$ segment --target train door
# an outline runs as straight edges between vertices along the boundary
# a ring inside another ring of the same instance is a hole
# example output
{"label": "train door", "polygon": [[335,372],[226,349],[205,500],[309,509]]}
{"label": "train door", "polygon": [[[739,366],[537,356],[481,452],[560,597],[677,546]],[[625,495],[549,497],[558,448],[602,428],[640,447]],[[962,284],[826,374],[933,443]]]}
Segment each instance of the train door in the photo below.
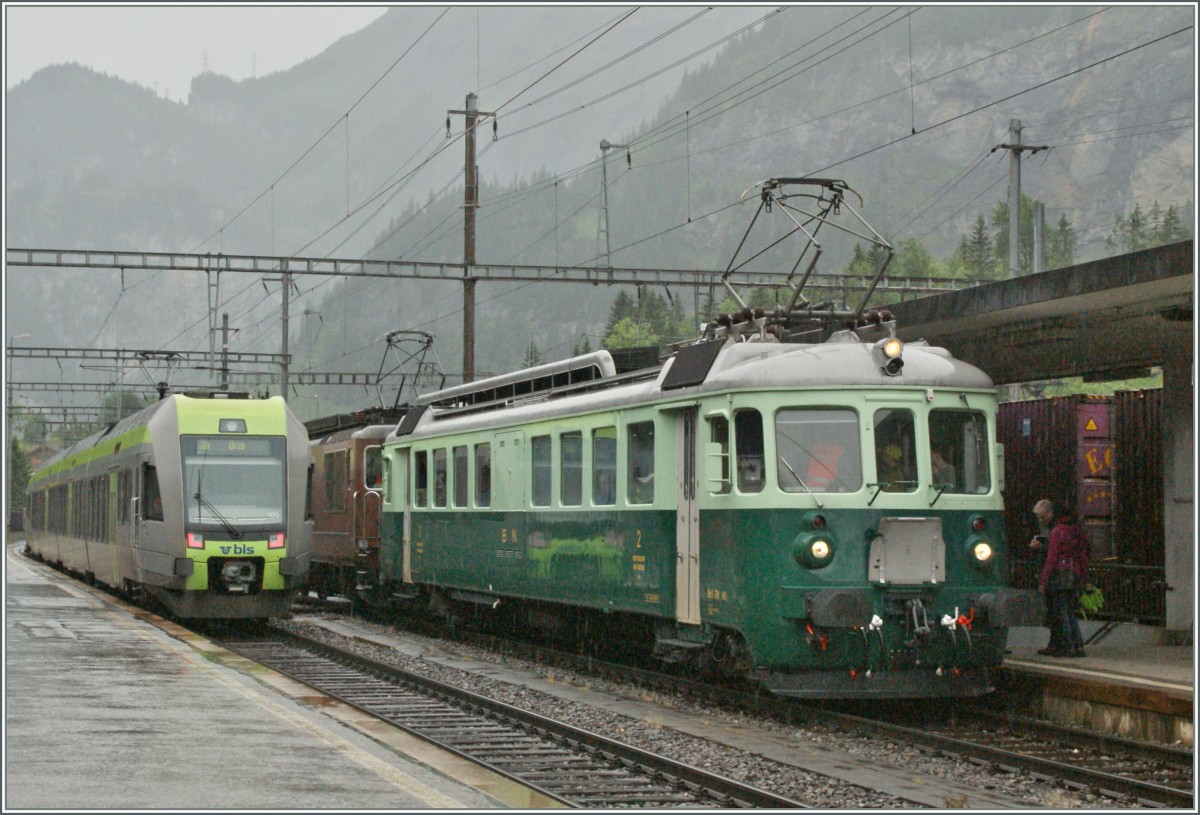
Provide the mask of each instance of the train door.
{"label": "train door", "polygon": [[108,502],[107,527],[104,540],[108,555],[103,561],[110,568],[110,574],[103,582],[113,586],[120,586],[116,549],[119,541],[120,531],[119,527],[123,516],[124,505],[121,487],[123,483],[123,470],[115,467],[108,471],[108,483],[107,498]]}
{"label": "train door", "polygon": [[676,466],[677,480],[676,617],[681,624],[700,624],[699,550],[699,512],[697,500],[698,408],[693,406],[680,411],[677,434]]}
{"label": "train door", "polygon": [[411,496],[408,484],[410,453],[409,447],[398,450],[389,471],[389,476],[392,485],[391,500],[401,515],[401,539],[402,543],[401,566],[402,582],[412,583],[411,556]]}

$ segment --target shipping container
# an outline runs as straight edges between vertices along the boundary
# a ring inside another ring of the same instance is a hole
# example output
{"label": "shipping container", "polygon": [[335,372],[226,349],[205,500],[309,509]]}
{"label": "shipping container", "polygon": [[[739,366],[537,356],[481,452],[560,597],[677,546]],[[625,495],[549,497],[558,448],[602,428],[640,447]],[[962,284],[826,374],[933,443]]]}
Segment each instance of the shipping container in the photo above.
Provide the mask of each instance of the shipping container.
{"label": "shipping container", "polygon": [[1014,586],[1036,587],[1045,551],[1030,551],[1025,544],[1040,531],[1031,509],[1041,497],[1074,507],[1090,538],[1093,580],[1106,594],[1105,618],[1161,624],[1165,615],[1161,390],[1117,392],[1114,396],[1075,395],[1000,404],[997,435],[1005,450],[1005,531],[1013,548],[1012,575]]}

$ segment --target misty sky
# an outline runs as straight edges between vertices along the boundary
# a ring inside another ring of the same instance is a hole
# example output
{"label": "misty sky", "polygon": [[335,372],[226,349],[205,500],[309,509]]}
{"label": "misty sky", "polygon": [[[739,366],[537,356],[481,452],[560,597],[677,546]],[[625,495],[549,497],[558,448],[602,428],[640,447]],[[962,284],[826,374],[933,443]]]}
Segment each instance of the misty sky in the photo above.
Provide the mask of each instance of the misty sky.
{"label": "misty sky", "polygon": [[5,89],[11,88],[47,65],[72,62],[157,90],[159,95],[178,101],[186,101],[192,78],[206,69],[239,80],[283,70],[320,53],[342,37],[362,29],[386,12],[385,6],[289,6],[221,7],[202,5],[182,7],[78,5],[72,6],[22,6],[5,4]]}

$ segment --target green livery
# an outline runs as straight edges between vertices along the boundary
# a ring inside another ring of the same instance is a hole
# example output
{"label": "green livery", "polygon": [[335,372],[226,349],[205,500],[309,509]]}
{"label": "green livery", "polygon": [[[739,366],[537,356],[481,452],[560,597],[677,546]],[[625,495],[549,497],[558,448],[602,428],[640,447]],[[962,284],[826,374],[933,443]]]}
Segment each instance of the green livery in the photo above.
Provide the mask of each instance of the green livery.
{"label": "green livery", "polygon": [[429,394],[385,442],[379,583],[394,597],[525,626],[648,647],[659,657],[751,677],[779,694],[816,697],[970,696],[990,689],[988,669],[1001,664],[1007,626],[1040,621],[1040,598],[1007,588],[1007,549],[1002,526],[1002,451],[995,441],[996,392],[986,375],[937,348],[914,342],[881,362],[877,346],[847,332],[817,345],[724,341],[685,348],[654,369],[619,375],[606,351]]}

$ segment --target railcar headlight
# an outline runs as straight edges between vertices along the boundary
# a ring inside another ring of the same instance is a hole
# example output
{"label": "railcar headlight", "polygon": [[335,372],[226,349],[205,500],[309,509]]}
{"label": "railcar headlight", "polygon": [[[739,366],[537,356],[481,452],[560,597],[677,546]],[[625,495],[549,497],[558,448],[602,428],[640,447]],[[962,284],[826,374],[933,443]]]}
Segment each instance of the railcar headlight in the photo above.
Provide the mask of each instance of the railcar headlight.
{"label": "railcar headlight", "polygon": [[877,341],[872,350],[872,355],[885,373],[890,376],[897,376],[902,369],[904,364],[902,357],[904,343],[894,336]]}
{"label": "railcar headlight", "polygon": [[978,541],[972,548],[972,553],[978,562],[987,562],[993,557],[994,551],[991,546],[987,541]]}
{"label": "railcar headlight", "polygon": [[994,568],[998,558],[997,552],[991,541],[980,535],[971,535],[967,540],[965,546],[969,561],[977,568],[984,570],[990,570]]}
{"label": "railcar headlight", "polygon": [[833,561],[836,550],[835,542],[828,533],[817,533],[809,532],[798,535],[793,543],[793,558],[802,568],[813,569],[823,568]]}

